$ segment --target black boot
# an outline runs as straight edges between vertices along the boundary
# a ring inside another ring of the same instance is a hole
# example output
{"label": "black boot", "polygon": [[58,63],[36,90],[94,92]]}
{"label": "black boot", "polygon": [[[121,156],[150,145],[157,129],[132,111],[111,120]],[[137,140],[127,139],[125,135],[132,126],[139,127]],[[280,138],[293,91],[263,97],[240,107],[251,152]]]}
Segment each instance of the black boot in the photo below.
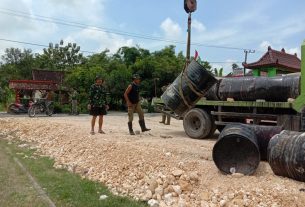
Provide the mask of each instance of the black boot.
{"label": "black boot", "polygon": [[132,122],[128,122],[128,126],[130,135],[135,135],[134,130],[133,132]]}
{"label": "black boot", "polygon": [[147,128],[146,129],[145,121],[143,120],[139,120],[139,124],[141,128],[142,132],[148,131],[152,130]]}

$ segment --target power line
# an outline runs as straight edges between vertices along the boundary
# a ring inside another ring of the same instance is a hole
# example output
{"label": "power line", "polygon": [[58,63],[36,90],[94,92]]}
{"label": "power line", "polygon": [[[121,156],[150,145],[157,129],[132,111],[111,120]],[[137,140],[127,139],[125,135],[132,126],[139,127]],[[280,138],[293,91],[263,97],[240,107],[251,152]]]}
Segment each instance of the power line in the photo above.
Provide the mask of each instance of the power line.
{"label": "power line", "polygon": [[[0,8],[0,13],[5,14],[11,16],[16,16],[24,18],[31,19],[36,21],[40,21],[44,22],[53,23],[65,26],[75,27],[88,30],[92,30],[104,32],[106,33],[119,35],[132,37],[142,39],[172,43],[179,44],[186,44],[186,42],[177,40],[173,40],[165,39],[160,37],[156,37],[147,35],[132,33],[108,28],[90,25],[85,24],[76,22],[63,20],[58,18],[47,17],[45,16],[32,14],[15,10],[3,8]],[[234,50],[248,50],[248,49],[236,47],[213,45],[198,43],[192,43],[192,45],[202,47],[221,49]]]}
{"label": "power line", "polygon": [[[45,47],[43,48],[49,47],[48,45],[44,45],[42,44],[29,42],[14,40],[10,39],[0,38],[0,41],[10,42],[15,43],[27,45],[37,46],[40,47]],[[221,64],[238,63],[243,63],[241,62],[237,62],[231,61],[233,62],[221,61],[208,61],[209,63],[214,64]],[[83,53],[98,54],[97,52],[88,51],[84,50],[81,50],[79,51]]]}

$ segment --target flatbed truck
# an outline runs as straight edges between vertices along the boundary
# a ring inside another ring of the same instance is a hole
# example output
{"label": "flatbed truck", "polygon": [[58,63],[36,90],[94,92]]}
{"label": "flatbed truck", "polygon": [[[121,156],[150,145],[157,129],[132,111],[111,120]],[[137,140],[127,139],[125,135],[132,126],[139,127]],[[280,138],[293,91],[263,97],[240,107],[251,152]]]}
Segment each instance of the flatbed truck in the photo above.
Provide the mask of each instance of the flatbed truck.
{"label": "flatbed truck", "polygon": [[165,108],[162,99],[158,98],[153,98],[153,103],[155,110],[166,114],[183,121],[184,132],[191,138],[201,139],[208,138],[214,134],[217,128],[220,132],[227,124],[233,123],[237,123],[281,126],[284,130],[299,131],[305,131],[305,39],[301,47],[301,71],[300,94],[296,99],[288,100],[285,102],[270,102],[262,100],[252,101],[236,101],[232,100],[224,101],[213,101],[202,98],[182,116],[175,116],[173,112],[162,110]]}

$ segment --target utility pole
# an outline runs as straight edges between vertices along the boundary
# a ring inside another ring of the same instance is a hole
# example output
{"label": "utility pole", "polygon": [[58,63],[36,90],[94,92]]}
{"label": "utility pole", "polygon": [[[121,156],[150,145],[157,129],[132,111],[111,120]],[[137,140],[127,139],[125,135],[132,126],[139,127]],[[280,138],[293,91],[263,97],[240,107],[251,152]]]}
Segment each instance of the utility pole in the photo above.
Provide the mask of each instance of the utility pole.
{"label": "utility pole", "polygon": [[190,62],[190,55],[191,39],[191,23],[192,21],[191,16],[191,12],[189,12],[188,21],[188,33],[187,42],[187,46],[186,59],[188,65]]}
{"label": "utility pole", "polygon": [[[251,53],[255,53],[255,50],[247,50],[245,49],[244,51],[245,55],[245,59],[244,63],[247,63],[248,53],[250,54]],[[246,74],[246,69],[244,66],[244,77]]]}
{"label": "utility pole", "polygon": [[188,31],[187,43],[186,60],[187,66],[190,62],[190,58],[191,40],[191,21],[192,23],[191,14],[192,12],[196,11],[197,7],[197,0],[184,0],[184,8],[186,12],[188,15],[188,28],[187,33]]}

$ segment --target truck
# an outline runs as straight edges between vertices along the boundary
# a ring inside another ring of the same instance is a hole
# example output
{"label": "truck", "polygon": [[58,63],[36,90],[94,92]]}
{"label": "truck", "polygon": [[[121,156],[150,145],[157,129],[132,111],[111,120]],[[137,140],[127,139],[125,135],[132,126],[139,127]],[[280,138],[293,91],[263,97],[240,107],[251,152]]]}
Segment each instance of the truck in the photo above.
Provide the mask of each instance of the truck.
{"label": "truck", "polygon": [[301,47],[301,63],[300,86],[299,85],[300,93],[297,98],[281,102],[264,101],[264,100],[247,101],[221,100],[219,101],[209,100],[202,98],[182,116],[177,116],[170,111],[164,109],[164,103],[161,98],[154,98],[153,103],[155,110],[170,116],[176,119],[183,120],[183,125],[185,133],[192,138],[199,139],[210,138],[215,132],[217,128],[219,132],[227,125],[231,123],[238,123],[262,125],[275,126],[281,126],[284,130],[299,131],[305,131],[305,39]]}

